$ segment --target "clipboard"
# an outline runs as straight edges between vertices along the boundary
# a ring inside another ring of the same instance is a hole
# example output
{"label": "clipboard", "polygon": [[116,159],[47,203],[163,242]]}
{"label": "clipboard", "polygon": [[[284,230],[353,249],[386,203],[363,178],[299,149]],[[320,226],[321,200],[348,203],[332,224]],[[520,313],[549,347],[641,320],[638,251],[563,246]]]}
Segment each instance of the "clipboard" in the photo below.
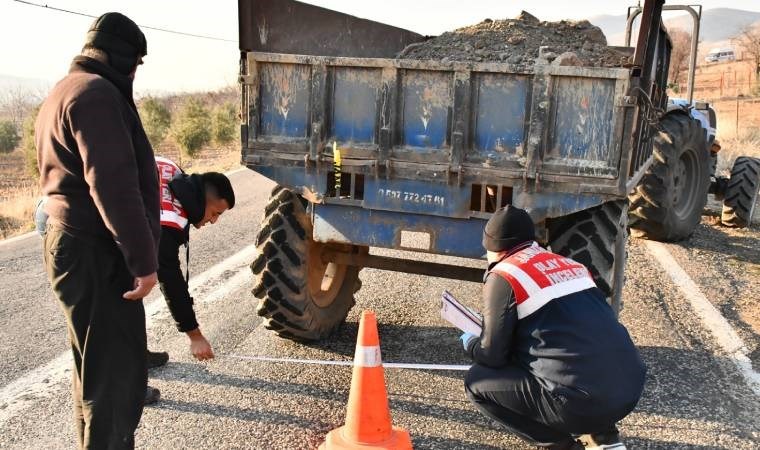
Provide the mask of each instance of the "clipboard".
{"label": "clipboard", "polygon": [[444,291],[441,300],[441,317],[462,331],[478,336],[480,336],[482,329],[482,316],[477,312],[463,305],[448,291]]}

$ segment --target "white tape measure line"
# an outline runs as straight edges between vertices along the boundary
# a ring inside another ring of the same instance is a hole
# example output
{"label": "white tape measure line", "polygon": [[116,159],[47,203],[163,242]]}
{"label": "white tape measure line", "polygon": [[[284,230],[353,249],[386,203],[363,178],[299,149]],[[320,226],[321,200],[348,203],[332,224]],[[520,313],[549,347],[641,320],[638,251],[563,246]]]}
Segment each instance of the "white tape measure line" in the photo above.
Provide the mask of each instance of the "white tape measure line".
{"label": "white tape measure line", "polygon": [[[323,360],[288,358],[278,358],[262,356],[253,356],[230,354],[225,356],[230,358],[253,361],[298,364],[323,365],[328,366],[353,366],[354,362],[350,361]],[[392,369],[429,370],[466,371],[470,369],[470,365],[425,364],[407,363],[381,363],[382,367]],[[374,347],[365,347],[369,349]],[[379,359],[379,350],[378,352],[378,361]]]}

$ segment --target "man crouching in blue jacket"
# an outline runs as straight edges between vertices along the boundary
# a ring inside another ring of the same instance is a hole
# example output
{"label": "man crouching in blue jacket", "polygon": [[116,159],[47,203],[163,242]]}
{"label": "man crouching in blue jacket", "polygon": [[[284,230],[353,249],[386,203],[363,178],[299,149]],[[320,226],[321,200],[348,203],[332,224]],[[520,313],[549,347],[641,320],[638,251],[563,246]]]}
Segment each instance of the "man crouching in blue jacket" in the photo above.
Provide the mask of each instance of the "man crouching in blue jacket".
{"label": "man crouching in blue jacket", "polygon": [[625,449],[615,424],[634,409],[642,393],[646,370],[627,331],[618,321],[586,267],[579,263],[541,248],[534,240],[535,232],[533,223],[527,212],[509,205],[496,211],[485,227],[483,239],[489,265],[484,284],[483,330],[480,337],[465,333],[461,338],[466,352],[475,362],[465,378],[465,389],[469,398],[483,414],[502,424],[511,432],[536,445],[553,449]]}

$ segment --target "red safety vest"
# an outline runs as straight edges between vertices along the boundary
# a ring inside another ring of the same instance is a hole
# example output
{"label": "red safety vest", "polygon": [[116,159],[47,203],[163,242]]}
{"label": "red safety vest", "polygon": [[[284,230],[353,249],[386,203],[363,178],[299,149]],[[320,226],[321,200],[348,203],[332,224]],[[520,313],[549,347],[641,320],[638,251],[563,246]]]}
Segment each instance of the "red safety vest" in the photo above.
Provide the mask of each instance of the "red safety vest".
{"label": "red safety vest", "polygon": [[161,189],[161,201],[160,222],[162,226],[167,226],[182,230],[188,225],[188,218],[187,214],[180,203],[171,191],[168,184],[177,173],[182,173],[182,170],[172,161],[163,157],[155,157]]}
{"label": "red safety vest", "polygon": [[516,299],[518,320],[524,318],[535,312],[553,300],[597,286],[590,273],[585,266],[571,259],[547,251],[534,242],[532,245],[511,255],[495,265],[490,272],[498,274],[508,282],[512,288]]}

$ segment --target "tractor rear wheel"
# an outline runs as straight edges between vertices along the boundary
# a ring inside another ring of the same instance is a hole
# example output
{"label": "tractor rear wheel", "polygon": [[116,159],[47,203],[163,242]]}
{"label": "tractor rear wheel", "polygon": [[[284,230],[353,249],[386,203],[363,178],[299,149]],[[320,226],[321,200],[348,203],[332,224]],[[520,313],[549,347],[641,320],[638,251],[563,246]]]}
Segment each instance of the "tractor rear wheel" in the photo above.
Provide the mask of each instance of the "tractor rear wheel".
{"label": "tractor rear wheel", "polygon": [[760,189],[760,159],[742,156],[735,159],[724,197],[721,220],[725,226],[741,228],[750,225],[758,198],[758,193]]}
{"label": "tractor rear wheel", "polygon": [[278,186],[272,192],[256,242],[258,254],[250,267],[255,277],[255,285],[252,292],[259,300],[257,313],[264,318],[264,327],[273,331],[281,337],[299,341],[313,341],[326,338],[342,324],[355,302],[354,293],[360,288],[359,267],[322,262],[321,255],[326,248],[345,251],[362,252],[368,249],[349,245],[326,244],[312,240],[312,224],[306,209],[308,202],[290,190]]}
{"label": "tractor rear wheel", "polygon": [[598,287],[604,294],[615,312],[619,312],[622,306],[622,289],[627,255],[626,251],[627,231],[627,201],[612,201],[593,208],[581,211],[565,217],[551,220],[548,225],[549,243],[552,252],[565,256],[585,265],[590,271]]}
{"label": "tractor rear wheel", "polygon": [[662,241],[675,241],[687,238],[693,233],[700,221],[702,212],[706,203],[710,182],[710,156],[707,147],[705,133],[698,121],[682,113],[673,113],[664,117],[660,123],[660,131],[654,136],[654,161],[630,197],[630,224],[633,236]]}

